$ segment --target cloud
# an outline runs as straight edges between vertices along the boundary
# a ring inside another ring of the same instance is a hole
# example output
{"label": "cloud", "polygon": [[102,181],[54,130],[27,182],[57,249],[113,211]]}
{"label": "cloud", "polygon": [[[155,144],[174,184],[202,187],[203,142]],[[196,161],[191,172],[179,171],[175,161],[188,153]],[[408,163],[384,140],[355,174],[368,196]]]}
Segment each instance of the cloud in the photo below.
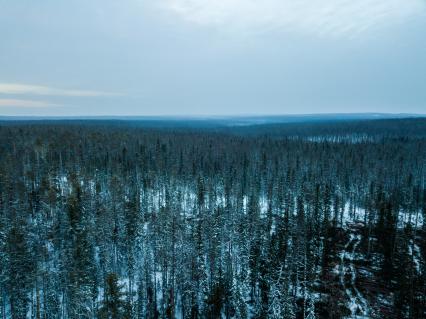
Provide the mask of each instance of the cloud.
{"label": "cloud", "polygon": [[0,107],[10,107],[31,108],[42,108],[55,107],[60,106],[59,104],[55,104],[43,101],[28,100],[20,99],[0,99]]}
{"label": "cloud", "polygon": [[263,32],[269,30],[276,30],[299,31],[310,34],[340,36],[349,34],[353,35],[360,34],[372,28],[394,24],[419,14],[424,14],[426,9],[423,1],[419,0],[260,0],[166,0],[166,9],[175,13],[184,19],[200,25],[213,26],[230,30],[236,30],[254,32]]}
{"label": "cloud", "polygon": [[114,93],[97,91],[85,90],[71,90],[54,88],[46,86],[34,85],[22,84],[4,83],[0,83],[0,94],[23,95],[30,95],[53,96],[76,97],[90,97],[113,96],[119,95],[121,94]]}

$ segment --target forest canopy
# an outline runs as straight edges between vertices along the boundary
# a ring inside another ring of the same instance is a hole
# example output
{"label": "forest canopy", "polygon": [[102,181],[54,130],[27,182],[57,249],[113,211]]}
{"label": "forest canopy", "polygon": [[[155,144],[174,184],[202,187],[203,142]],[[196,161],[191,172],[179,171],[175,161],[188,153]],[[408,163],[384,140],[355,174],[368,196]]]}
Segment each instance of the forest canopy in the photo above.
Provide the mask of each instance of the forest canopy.
{"label": "forest canopy", "polygon": [[212,122],[192,123],[104,120],[0,121],[0,318],[332,318],[426,318],[426,178],[426,118],[408,119],[321,121],[246,125]]}

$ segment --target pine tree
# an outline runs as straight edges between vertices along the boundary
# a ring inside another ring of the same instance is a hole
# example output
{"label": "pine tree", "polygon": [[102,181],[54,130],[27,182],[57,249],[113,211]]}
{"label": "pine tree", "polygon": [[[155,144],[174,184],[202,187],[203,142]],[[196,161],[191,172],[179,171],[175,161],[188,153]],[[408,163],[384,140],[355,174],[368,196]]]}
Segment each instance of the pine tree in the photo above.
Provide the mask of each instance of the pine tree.
{"label": "pine tree", "polygon": [[97,292],[93,290],[93,283],[96,276],[94,259],[93,242],[90,237],[88,223],[84,211],[82,203],[82,194],[80,185],[74,176],[74,191],[68,202],[68,215],[70,227],[69,233],[71,237],[70,247],[68,253],[69,262],[68,269],[68,312],[69,316],[78,316],[81,318],[90,318],[93,312],[92,293]]}
{"label": "pine tree", "polygon": [[28,296],[30,291],[33,268],[32,255],[29,250],[28,241],[26,237],[26,230],[22,222],[18,222],[12,226],[8,235],[8,250],[9,268],[8,266],[9,281],[8,285],[9,287],[11,314],[12,319],[18,319],[25,318],[28,310],[29,302]]}
{"label": "pine tree", "polygon": [[109,273],[106,278],[105,286],[104,299],[102,306],[99,310],[98,317],[101,319],[119,319],[126,318],[126,307],[125,296],[122,291],[123,287],[118,282],[118,276],[114,273]]}
{"label": "pine tree", "polygon": [[312,296],[311,295],[308,299],[306,314],[305,319],[315,319],[317,318],[315,312],[315,306],[314,301]]}

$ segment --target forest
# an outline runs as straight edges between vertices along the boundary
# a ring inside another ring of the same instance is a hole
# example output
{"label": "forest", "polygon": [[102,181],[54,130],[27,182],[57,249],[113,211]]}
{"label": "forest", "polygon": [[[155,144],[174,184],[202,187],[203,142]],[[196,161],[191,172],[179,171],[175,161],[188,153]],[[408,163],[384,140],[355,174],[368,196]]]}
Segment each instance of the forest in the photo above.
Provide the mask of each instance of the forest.
{"label": "forest", "polygon": [[190,318],[225,319],[274,318],[278,319],[401,318],[420,319],[426,317],[426,118],[413,119],[357,120],[241,125],[217,124],[180,125],[159,123],[152,125],[136,121],[81,120],[0,121],[0,319],[96,318],[120,319]]}

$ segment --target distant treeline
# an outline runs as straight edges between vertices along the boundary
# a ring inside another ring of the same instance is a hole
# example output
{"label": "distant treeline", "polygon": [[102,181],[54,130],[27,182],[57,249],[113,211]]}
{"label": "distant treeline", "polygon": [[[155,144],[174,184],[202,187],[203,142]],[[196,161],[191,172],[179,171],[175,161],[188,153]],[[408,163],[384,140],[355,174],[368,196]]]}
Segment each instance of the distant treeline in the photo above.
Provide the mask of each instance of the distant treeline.
{"label": "distant treeline", "polygon": [[113,119],[104,120],[100,119],[96,120],[64,119],[42,120],[0,120],[0,127],[15,126],[42,126],[57,127],[68,126],[116,128],[138,128],[142,130],[155,130],[184,132],[188,131],[199,132],[220,132],[229,134],[252,135],[263,135],[278,137],[335,136],[358,135],[365,135],[377,138],[384,137],[407,138],[422,138],[426,136],[426,117],[390,119],[352,119],[351,117],[338,119],[328,118],[309,118],[297,117],[291,120],[287,119],[282,122],[274,122],[272,118],[259,119],[255,118],[246,120],[236,118],[219,120],[211,119],[191,119],[185,120],[161,118],[153,120],[134,120],[130,118],[125,120]]}

